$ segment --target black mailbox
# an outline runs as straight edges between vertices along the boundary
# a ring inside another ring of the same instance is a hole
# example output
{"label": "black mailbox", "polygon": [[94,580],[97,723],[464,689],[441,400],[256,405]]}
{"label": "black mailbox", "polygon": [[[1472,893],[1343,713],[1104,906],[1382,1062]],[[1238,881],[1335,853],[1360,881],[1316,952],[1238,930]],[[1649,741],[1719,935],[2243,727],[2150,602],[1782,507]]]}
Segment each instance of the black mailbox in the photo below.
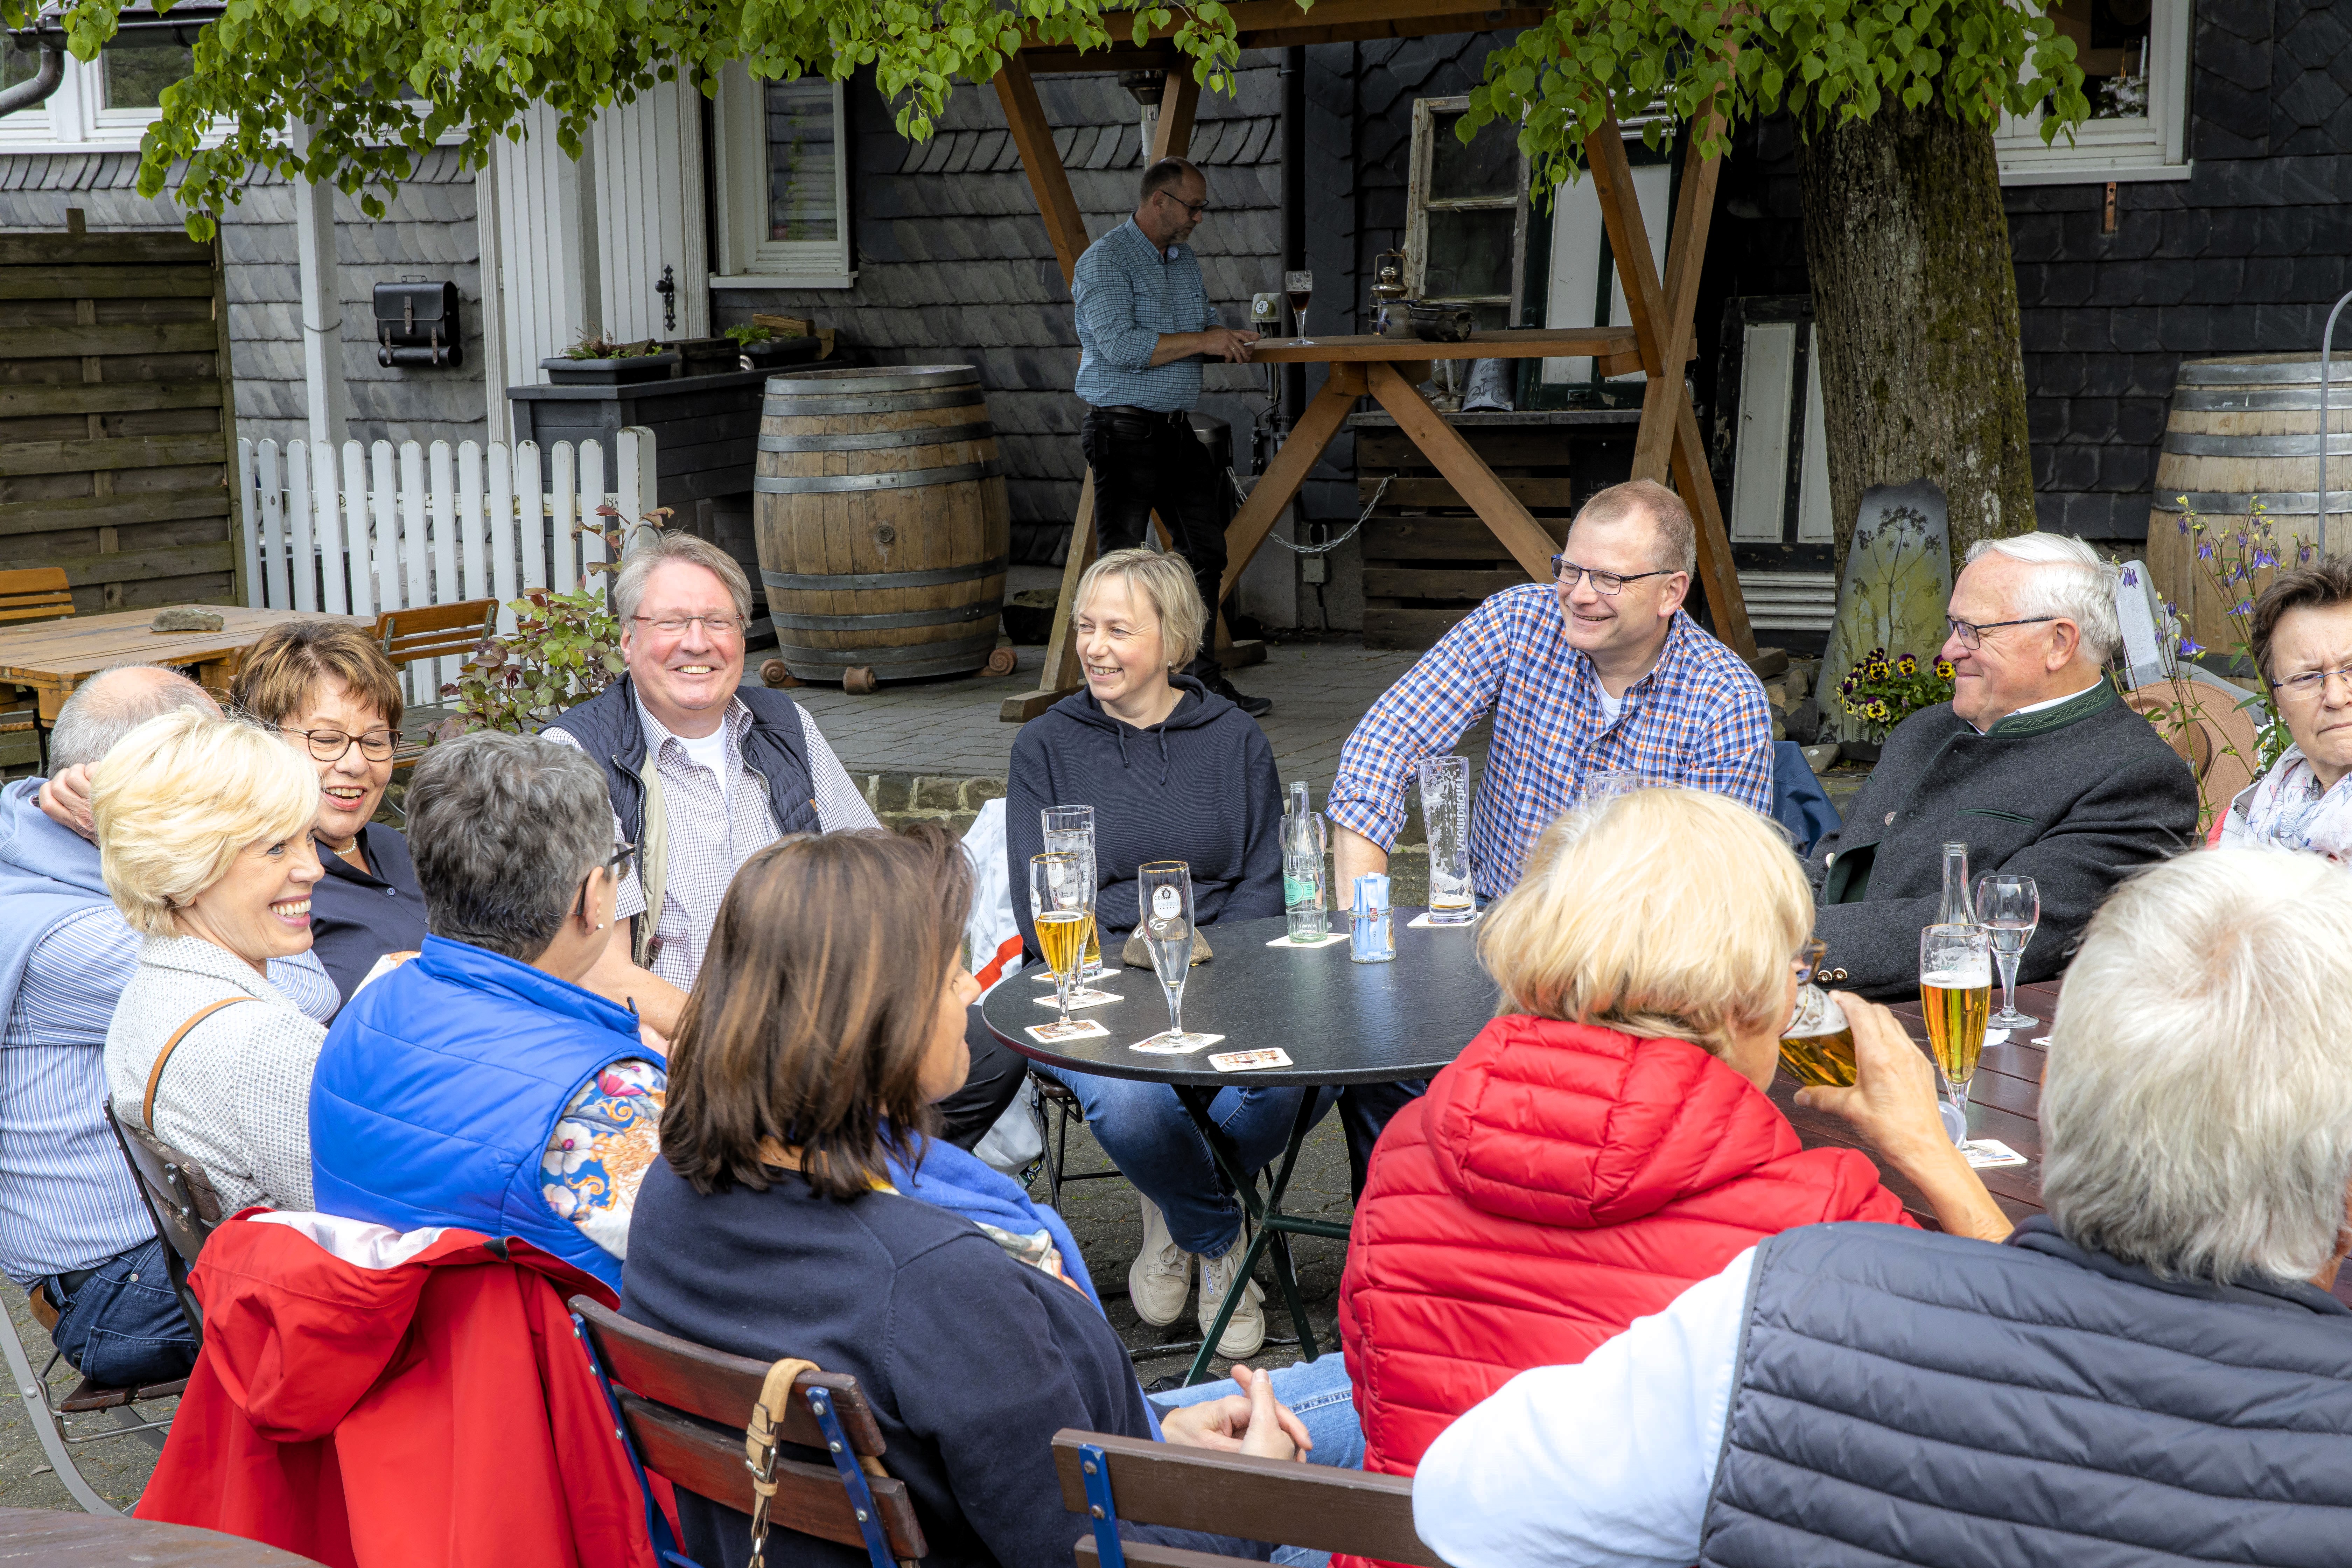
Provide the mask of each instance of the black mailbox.
{"label": "black mailbox", "polygon": [[459,319],[459,295],[455,282],[409,281],[376,283],[373,291],[373,308],[381,366],[459,365],[462,362],[462,333]]}

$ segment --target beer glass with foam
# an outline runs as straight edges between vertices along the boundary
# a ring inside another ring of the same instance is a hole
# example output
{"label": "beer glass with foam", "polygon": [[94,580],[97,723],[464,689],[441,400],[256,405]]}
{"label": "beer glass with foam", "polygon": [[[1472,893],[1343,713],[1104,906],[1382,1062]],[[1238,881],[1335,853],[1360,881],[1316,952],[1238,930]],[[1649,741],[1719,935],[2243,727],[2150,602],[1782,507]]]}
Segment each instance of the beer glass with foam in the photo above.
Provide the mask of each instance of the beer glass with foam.
{"label": "beer glass with foam", "polygon": [[1794,1079],[1807,1087],[1850,1087],[1857,1081],[1852,1026],[1836,1000],[1815,982],[1827,949],[1824,941],[1809,938],[1796,962],[1799,986],[1795,1009],[1780,1040],[1780,1063]]}
{"label": "beer glass with foam", "polygon": [[1923,928],[1920,939],[1920,995],[1932,1051],[1948,1086],[1948,1100],[1957,1112],[1960,1131],[1954,1141],[1965,1144],[1969,1089],[1983,1047],[1991,1005],[1991,932],[1982,925],[1934,924]]}
{"label": "beer glass with foam", "polygon": [[1034,930],[1041,954],[1055,979],[1059,1023],[1069,1023],[1068,1000],[1071,981],[1078,971],[1095,923],[1095,888],[1090,858],[1066,852],[1049,852],[1033,856],[1030,865],[1030,892]]}

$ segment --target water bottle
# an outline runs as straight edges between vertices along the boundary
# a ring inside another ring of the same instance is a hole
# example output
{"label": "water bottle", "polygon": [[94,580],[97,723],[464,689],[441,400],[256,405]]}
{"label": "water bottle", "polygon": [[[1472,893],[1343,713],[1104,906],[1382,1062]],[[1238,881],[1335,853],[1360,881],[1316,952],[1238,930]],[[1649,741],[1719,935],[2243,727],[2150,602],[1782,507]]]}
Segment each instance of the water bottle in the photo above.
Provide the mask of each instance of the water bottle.
{"label": "water bottle", "polygon": [[1324,820],[1309,809],[1307,784],[1302,781],[1290,785],[1290,809],[1283,819],[1280,842],[1283,856],[1285,900],[1290,941],[1318,942],[1328,933],[1325,859],[1326,842]]}
{"label": "water bottle", "polygon": [[1973,909],[1968,862],[1968,844],[1955,841],[1943,844],[1943,884],[1936,924],[1974,925],[1978,923]]}

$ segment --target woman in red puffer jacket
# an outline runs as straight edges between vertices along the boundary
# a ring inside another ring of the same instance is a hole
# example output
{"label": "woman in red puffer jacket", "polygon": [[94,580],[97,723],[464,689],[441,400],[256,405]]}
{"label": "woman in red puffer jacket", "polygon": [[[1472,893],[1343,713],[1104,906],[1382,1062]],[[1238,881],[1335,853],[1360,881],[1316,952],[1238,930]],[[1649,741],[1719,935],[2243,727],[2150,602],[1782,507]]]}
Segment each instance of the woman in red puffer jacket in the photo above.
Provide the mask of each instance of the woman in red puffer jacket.
{"label": "woman in red puffer jacket", "polygon": [[[1406,1475],[1449,1422],[1526,1368],[1577,1362],[1768,1236],[1801,1225],[1852,1220],[1911,1224],[1867,1157],[1852,1148],[1806,1149],[1767,1094],[1797,987],[1795,958],[1810,933],[1812,904],[1800,865],[1772,825],[1729,798],[1685,789],[1645,789],[1554,825],[1539,842],[1523,882],[1485,917],[1478,948],[1503,991],[1497,1017],[1382,1132],[1356,1211],[1339,1297],[1339,1331],[1368,1446],[1366,1469]],[[1803,1091],[1803,1103],[1838,1113],[1927,1198],[1944,1229],[2000,1240],[2011,1226],[1941,1128],[1933,1068],[1885,1008],[1840,994],[1857,1042],[1858,1087]]]}

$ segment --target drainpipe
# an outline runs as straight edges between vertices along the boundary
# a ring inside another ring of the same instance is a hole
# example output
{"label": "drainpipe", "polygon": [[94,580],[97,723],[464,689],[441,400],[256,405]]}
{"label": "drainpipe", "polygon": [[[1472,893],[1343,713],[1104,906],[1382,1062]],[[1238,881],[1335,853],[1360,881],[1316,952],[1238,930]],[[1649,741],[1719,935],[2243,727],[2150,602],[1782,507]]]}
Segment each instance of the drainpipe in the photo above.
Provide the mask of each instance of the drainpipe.
{"label": "drainpipe", "polygon": [[2332,346],[2338,317],[2352,301],[2352,292],[2348,292],[2336,302],[2326,320],[2321,349],[2317,486],[2317,553],[2323,560],[2328,553],[2329,496],[2327,479],[2328,458],[2330,439],[2329,400]]}
{"label": "drainpipe", "polygon": [[[1280,190],[1282,266],[1286,271],[1306,268],[1306,218],[1304,211],[1306,194],[1306,48],[1301,45],[1284,48],[1279,69],[1281,154],[1279,185]],[[1301,363],[1283,366],[1280,427],[1286,432],[1303,411],[1306,400],[1306,366]]]}
{"label": "drainpipe", "polygon": [[64,56],[58,45],[44,39],[41,45],[41,58],[35,76],[28,80],[0,90],[0,116],[41,103],[53,94],[62,82]]}

